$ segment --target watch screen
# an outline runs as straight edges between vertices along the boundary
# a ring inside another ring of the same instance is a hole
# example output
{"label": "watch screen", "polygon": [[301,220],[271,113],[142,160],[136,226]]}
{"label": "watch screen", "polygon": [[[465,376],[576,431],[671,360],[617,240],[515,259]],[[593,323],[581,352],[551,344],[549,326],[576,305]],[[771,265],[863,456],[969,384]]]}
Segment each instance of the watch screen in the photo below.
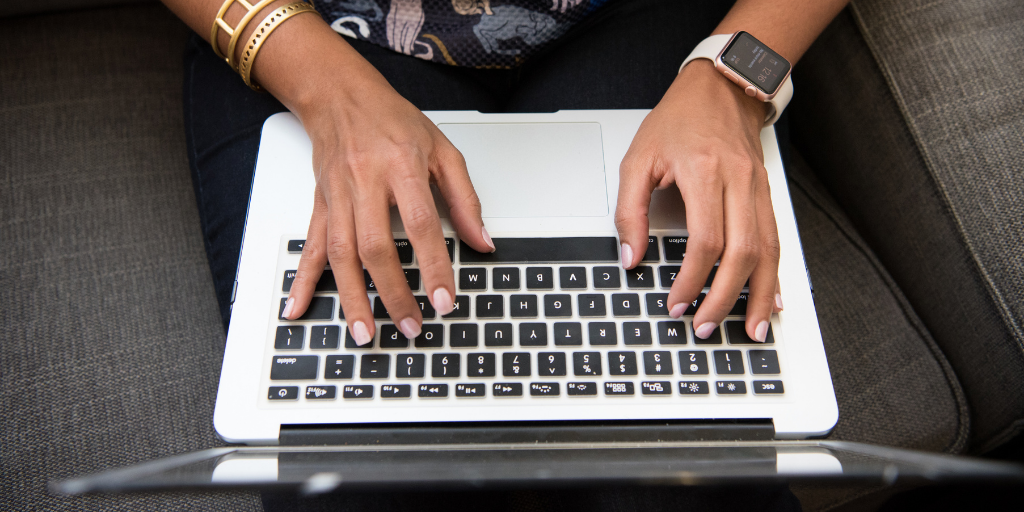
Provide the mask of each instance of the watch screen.
{"label": "watch screen", "polygon": [[730,68],[744,77],[751,83],[768,94],[774,93],[790,69],[790,63],[765,45],[746,32],[740,32],[723,54],[722,61]]}

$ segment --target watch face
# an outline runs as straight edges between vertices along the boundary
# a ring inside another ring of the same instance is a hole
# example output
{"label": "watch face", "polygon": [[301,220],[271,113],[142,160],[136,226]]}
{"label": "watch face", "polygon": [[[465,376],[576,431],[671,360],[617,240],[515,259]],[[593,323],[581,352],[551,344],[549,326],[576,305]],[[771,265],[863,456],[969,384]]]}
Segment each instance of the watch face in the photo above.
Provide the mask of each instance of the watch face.
{"label": "watch face", "polygon": [[743,76],[752,84],[767,94],[771,94],[775,92],[791,67],[788,61],[746,32],[740,32],[722,55],[722,60],[729,68]]}

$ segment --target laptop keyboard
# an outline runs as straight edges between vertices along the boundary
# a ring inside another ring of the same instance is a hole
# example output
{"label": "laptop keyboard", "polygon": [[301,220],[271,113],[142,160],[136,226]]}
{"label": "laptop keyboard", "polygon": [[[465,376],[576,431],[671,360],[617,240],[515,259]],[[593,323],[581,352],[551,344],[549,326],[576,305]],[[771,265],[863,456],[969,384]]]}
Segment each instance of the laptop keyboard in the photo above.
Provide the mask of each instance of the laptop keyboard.
{"label": "laptop keyboard", "polygon": [[[703,292],[679,320],[668,317],[667,294],[686,251],[686,236],[653,235],[641,265],[625,272],[618,262],[618,240],[613,237],[531,238],[493,238],[498,251],[484,255],[451,238],[446,239],[456,281],[455,311],[442,317],[433,310],[423,289],[414,251],[408,240],[395,239],[407,280],[423,312],[422,334],[410,341],[393,325],[368,273],[363,276],[378,327],[371,343],[358,347],[347,328],[337,295],[337,286],[329,267],[317,283],[315,296],[304,316],[291,322],[281,317],[304,240],[283,239],[275,294],[281,301],[269,334],[268,361],[263,388],[268,406],[295,402],[384,404],[393,401],[473,405],[473,399],[541,400],[556,406],[619,400],[621,396],[645,400],[719,400],[739,396],[762,401],[784,396],[779,346],[770,327],[765,344],[754,342],[745,333],[746,288],[721,326],[706,341],[695,337],[691,317],[704,297]],[[573,419],[570,406],[564,419]]]}

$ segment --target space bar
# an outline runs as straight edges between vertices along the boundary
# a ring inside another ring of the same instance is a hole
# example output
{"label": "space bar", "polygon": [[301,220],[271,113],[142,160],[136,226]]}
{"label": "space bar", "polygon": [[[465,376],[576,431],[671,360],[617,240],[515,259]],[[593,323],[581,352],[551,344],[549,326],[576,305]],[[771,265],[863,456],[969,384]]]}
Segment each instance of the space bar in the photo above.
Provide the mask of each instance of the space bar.
{"label": "space bar", "polygon": [[618,245],[616,237],[564,237],[560,238],[493,238],[496,249],[495,253],[481,253],[471,248],[464,242],[460,242],[460,263],[546,263],[569,262],[618,262]]}

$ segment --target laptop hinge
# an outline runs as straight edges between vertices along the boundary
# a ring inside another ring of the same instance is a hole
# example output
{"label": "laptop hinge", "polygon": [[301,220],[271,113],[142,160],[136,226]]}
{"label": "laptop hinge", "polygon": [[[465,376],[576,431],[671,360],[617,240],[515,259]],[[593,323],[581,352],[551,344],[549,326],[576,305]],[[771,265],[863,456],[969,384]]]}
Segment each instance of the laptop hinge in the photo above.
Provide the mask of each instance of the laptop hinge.
{"label": "laptop hinge", "polygon": [[700,441],[765,441],[774,439],[775,431],[773,423],[770,419],[748,420],[693,421],[525,422],[479,423],[438,423],[335,425],[282,425],[278,444],[286,446],[349,445],[464,444],[485,443],[566,443]]}

